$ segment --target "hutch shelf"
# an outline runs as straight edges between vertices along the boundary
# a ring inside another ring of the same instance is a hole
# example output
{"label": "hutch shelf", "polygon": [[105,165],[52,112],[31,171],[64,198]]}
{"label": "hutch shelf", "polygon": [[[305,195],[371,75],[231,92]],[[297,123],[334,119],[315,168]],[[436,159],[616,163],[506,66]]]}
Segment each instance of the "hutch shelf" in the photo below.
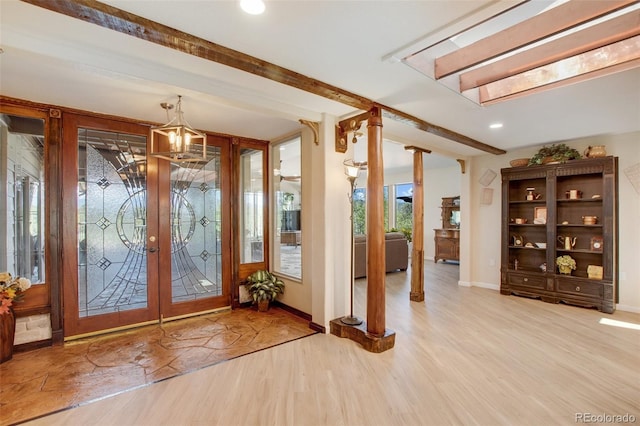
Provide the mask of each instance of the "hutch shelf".
{"label": "hutch shelf", "polygon": [[434,229],[435,254],[434,259],[436,263],[440,260],[447,261],[459,261],[459,257],[460,245],[459,240],[460,212],[460,196],[454,197],[446,197],[442,198],[441,210],[442,224],[442,228],[438,229]]}
{"label": "hutch shelf", "polygon": [[[618,269],[618,229],[617,225],[618,167],[617,156],[593,159],[575,160],[559,164],[517,167],[502,169],[502,213],[501,294],[536,298],[552,303],[564,303],[597,309],[607,313],[613,313],[618,299],[617,279]],[[556,263],[556,259],[561,256],[568,256],[575,261],[575,268],[562,273]]]}

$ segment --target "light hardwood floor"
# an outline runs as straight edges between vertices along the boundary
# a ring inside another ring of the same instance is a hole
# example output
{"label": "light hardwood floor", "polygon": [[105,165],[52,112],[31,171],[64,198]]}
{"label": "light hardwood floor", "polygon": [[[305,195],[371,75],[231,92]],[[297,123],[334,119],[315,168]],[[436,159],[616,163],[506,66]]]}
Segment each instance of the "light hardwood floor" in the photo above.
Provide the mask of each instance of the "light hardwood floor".
{"label": "light hardwood floor", "polygon": [[[578,415],[611,416],[629,414],[640,424],[640,330],[601,324],[601,318],[640,325],[640,315],[622,312],[610,315],[591,310],[509,296],[487,289],[459,287],[457,283],[458,269],[455,265],[426,263],[426,303],[409,302],[410,281],[406,273],[387,274],[387,327],[397,332],[395,348],[380,354],[368,353],[351,340],[319,334],[282,345],[34,421],[34,425],[410,425],[574,425]],[[363,316],[365,280],[357,280],[356,314]]]}

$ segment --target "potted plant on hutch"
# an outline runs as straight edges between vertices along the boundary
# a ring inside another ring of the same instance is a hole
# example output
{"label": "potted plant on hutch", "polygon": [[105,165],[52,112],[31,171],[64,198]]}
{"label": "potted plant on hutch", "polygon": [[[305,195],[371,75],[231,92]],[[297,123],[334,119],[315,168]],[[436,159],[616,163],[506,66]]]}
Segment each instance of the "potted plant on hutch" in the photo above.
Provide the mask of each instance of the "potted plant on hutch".
{"label": "potted plant on hutch", "polygon": [[21,300],[24,296],[24,292],[31,287],[31,283],[29,279],[21,277],[13,278],[9,272],[0,272],[0,363],[7,361],[12,359],[16,320],[13,308],[13,303]]}
{"label": "potted plant on hutch", "polygon": [[248,282],[247,289],[252,298],[254,303],[258,305],[258,310],[261,312],[268,311],[270,302],[276,299],[277,296],[284,293],[284,282],[268,271],[264,270],[258,270],[250,275],[247,279]]}
{"label": "potted plant on hutch", "polygon": [[570,160],[582,158],[581,154],[575,149],[570,147],[563,143],[558,144],[553,144],[550,146],[543,146],[529,161],[528,165],[539,165],[557,162],[561,164]]}

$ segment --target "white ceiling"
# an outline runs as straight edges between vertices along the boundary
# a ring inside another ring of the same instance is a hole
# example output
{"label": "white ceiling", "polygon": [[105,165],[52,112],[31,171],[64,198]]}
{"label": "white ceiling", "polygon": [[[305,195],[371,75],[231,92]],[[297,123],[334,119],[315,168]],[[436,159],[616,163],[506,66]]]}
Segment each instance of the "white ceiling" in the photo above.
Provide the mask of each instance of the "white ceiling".
{"label": "white ceiling", "polygon": [[[171,1],[109,0],[105,3],[256,57],[379,102],[503,150],[590,136],[640,131],[640,68],[486,107],[479,106],[393,58],[454,34],[462,26],[493,11],[519,2],[515,1],[428,1],[332,1],[326,0],[266,1],[266,13],[256,16],[244,14],[236,1],[175,0]],[[324,112],[342,118],[361,112],[347,106],[265,79],[15,0],[0,0],[0,12],[0,94],[12,97],[162,123],[167,119],[160,102],[175,103],[177,94],[182,94],[185,117],[194,127],[216,132],[272,140],[301,128],[298,119],[320,121]],[[478,155],[482,152],[385,118],[384,138],[431,149],[435,152],[424,159],[450,166],[456,157]],[[489,123],[504,122],[503,129],[490,130]],[[385,163],[390,166],[396,158],[385,158]],[[398,159],[410,163],[410,155]],[[449,157],[443,164],[440,156]]]}

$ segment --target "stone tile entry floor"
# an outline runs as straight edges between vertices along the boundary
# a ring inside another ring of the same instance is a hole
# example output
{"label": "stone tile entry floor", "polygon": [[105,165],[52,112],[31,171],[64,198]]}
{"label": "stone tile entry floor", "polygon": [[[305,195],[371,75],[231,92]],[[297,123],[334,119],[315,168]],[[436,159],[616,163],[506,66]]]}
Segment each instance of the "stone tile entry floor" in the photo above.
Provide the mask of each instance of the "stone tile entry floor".
{"label": "stone tile entry floor", "polygon": [[192,371],[313,334],[308,322],[278,307],[271,307],[268,312],[258,312],[252,308],[237,309],[128,330],[75,341],[22,353],[14,353],[13,359],[0,365],[0,425],[13,424],[86,403]]}

